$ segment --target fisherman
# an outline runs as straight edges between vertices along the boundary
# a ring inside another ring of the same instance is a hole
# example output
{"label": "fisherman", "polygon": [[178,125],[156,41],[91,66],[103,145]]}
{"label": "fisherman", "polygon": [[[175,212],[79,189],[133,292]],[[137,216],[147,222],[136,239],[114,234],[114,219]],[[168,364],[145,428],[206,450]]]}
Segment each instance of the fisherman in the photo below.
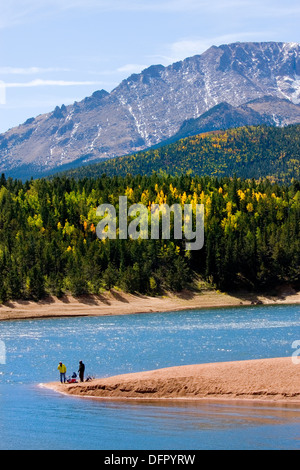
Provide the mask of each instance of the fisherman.
{"label": "fisherman", "polygon": [[84,382],[85,365],[84,364],[81,360],[79,363],[79,368],[78,372],[79,374],[80,382]]}
{"label": "fisherman", "polygon": [[60,371],[60,382],[63,383],[61,384],[66,383],[66,375],[67,369],[65,365],[61,362],[60,361],[58,368],[59,373]]}

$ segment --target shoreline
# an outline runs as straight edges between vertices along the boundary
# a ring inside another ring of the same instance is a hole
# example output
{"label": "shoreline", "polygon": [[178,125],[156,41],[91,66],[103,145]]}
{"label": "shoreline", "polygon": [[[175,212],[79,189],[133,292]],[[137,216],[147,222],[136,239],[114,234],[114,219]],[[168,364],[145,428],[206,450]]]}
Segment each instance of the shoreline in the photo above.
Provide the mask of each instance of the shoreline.
{"label": "shoreline", "polygon": [[124,401],[188,401],[223,402],[227,403],[238,402],[242,403],[287,404],[300,406],[300,366],[296,366],[290,358],[275,358],[243,361],[183,366],[145,372],[135,373],[100,379],[96,379],[90,382],[80,384],[68,384],[62,385],[58,383],[40,384],[40,387],[45,388],[64,395],[83,398]]}
{"label": "shoreline", "polygon": [[69,317],[104,316],[111,316],[150,313],[159,313],[198,309],[237,307],[260,305],[300,305],[300,293],[290,288],[282,289],[276,295],[267,293],[261,294],[242,292],[227,294],[212,290],[197,293],[190,291],[185,291],[179,294],[170,294],[160,297],[127,294],[114,290],[97,296],[92,295],[75,298],[71,296],[65,296],[61,298],[51,297],[39,302],[25,301],[11,301],[0,306],[0,321]]}

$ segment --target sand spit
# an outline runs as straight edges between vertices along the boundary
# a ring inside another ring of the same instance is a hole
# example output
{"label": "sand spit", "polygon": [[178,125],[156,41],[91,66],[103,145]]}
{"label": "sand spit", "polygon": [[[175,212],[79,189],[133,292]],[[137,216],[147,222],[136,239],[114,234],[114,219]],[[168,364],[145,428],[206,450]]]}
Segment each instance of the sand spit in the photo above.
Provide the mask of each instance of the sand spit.
{"label": "sand spit", "polygon": [[94,380],[90,382],[81,384],[63,385],[55,383],[42,385],[57,392],[75,396],[108,399],[161,399],[213,399],[256,400],[276,402],[281,401],[300,405],[300,365],[296,365],[292,362],[292,358],[268,359],[184,366]]}
{"label": "sand spit", "polygon": [[37,303],[26,301],[14,302],[10,302],[0,306],[0,321],[11,320],[62,317],[93,316],[120,315],[157,312],[178,311],[191,309],[246,306],[259,304],[268,305],[300,304],[300,293],[288,288],[282,290],[275,295],[260,295],[245,293],[226,294],[215,291],[205,291],[202,293],[196,293],[188,291],[183,292],[177,295],[171,294],[161,297],[152,297],[140,295],[131,295],[113,290],[102,295],[82,297],[78,299],[68,296],[59,299],[52,297],[42,302]]}

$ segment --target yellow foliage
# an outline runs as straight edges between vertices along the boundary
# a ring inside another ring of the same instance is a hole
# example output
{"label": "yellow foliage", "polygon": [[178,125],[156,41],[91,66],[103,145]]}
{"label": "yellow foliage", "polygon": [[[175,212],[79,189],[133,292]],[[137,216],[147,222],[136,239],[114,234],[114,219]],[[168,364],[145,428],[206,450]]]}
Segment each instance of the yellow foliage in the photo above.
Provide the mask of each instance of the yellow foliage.
{"label": "yellow foliage", "polygon": [[242,201],[246,199],[246,195],[245,194],[242,190],[238,190],[238,195],[241,201]]}
{"label": "yellow foliage", "polygon": [[251,213],[254,211],[254,208],[252,203],[248,203],[247,207],[247,211]]}
{"label": "yellow foliage", "polygon": [[127,187],[126,191],[125,192],[125,196],[127,196],[129,200],[131,200],[132,202],[133,198],[133,194],[134,192],[132,188]]}
{"label": "yellow foliage", "polygon": [[232,202],[229,201],[226,206],[226,209],[229,216],[232,212]]}
{"label": "yellow foliage", "polygon": [[31,227],[35,227],[41,229],[43,226],[43,222],[41,218],[41,216],[36,214],[33,218],[30,215],[27,220],[29,226]]}

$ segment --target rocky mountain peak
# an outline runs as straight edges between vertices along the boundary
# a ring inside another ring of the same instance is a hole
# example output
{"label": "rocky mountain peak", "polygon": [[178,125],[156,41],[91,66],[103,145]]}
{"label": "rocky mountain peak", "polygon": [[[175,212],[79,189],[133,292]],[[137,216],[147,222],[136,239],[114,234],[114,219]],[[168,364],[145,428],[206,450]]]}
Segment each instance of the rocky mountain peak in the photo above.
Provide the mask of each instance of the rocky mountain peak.
{"label": "rocky mountain peak", "polygon": [[[59,106],[51,113],[28,120],[25,124],[9,131],[0,137],[0,170],[16,176],[38,174],[47,170],[58,169],[63,166],[129,154],[157,144],[175,135],[186,120],[195,120],[211,109],[222,103],[237,108],[252,101],[263,99],[263,105],[256,104],[246,110],[248,117],[254,113],[263,114],[262,106],[267,106],[269,114],[276,116],[272,122],[279,125],[298,122],[297,112],[300,101],[300,66],[299,43],[285,43],[267,42],[265,43],[237,43],[212,47],[203,53],[168,66],[154,65],[138,74],[131,75],[109,94],[104,90],[96,91],[92,96],[70,106]],[[286,100],[296,108],[280,106],[280,114],[272,113],[272,106],[276,105],[270,101],[266,105],[265,96],[273,99]],[[245,115],[245,110],[238,109],[238,119],[233,120],[228,118],[228,122],[241,122],[241,116]],[[237,116],[236,112],[227,108],[227,116]]]}

